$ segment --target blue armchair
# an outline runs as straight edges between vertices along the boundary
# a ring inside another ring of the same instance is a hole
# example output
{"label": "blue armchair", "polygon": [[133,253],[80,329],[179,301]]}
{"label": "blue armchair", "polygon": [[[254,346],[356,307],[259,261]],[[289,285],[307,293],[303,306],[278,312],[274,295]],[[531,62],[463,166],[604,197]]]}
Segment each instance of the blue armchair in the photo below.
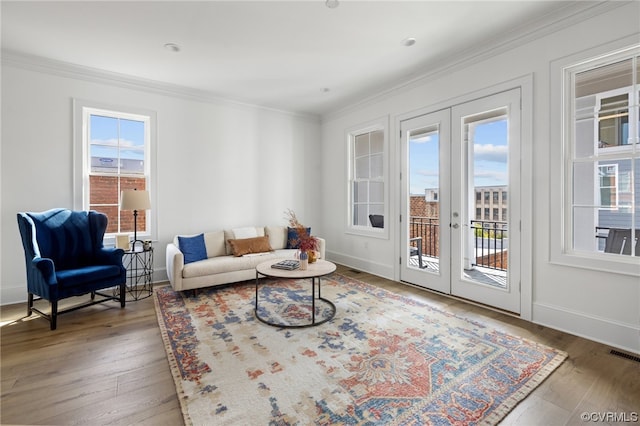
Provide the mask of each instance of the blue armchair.
{"label": "blue armchair", "polygon": [[[119,301],[122,309],[125,305],[126,287],[126,270],[122,263],[123,249],[108,249],[103,247],[103,239],[107,224],[107,215],[93,211],[73,211],[65,209],[53,209],[44,212],[36,213],[18,213],[17,218],[25,254],[28,295],[27,317],[34,311],[50,321],[50,330],[56,330],[57,315],[109,300]],[[91,301],[62,311],[58,311],[58,301],[69,297],[82,295],[91,293]],[[47,315],[34,307],[34,294],[39,299],[49,300],[51,314]],[[98,292],[98,290],[119,286],[119,297]],[[96,293],[103,298],[95,301]]]}

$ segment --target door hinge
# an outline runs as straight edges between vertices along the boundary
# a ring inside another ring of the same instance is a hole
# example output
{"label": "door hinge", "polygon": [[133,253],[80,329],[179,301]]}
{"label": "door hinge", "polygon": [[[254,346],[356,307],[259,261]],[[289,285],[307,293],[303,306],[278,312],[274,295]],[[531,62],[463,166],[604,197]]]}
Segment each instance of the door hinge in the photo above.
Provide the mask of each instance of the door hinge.
{"label": "door hinge", "polygon": [[402,223],[402,214],[400,214],[399,217],[399,222]]}
{"label": "door hinge", "polygon": [[399,257],[399,264],[402,265],[402,257]]}

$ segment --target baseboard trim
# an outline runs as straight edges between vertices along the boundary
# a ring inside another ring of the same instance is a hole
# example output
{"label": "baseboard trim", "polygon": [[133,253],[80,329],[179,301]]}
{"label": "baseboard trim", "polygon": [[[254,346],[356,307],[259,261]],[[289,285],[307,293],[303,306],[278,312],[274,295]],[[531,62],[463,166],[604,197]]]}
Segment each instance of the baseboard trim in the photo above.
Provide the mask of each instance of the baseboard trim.
{"label": "baseboard trim", "polygon": [[352,256],[341,253],[331,251],[327,251],[326,254],[327,260],[333,261],[347,267],[353,268],[359,270],[378,276],[392,280],[394,280],[394,270],[393,265],[383,264],[366,259]]}
{"label": "baseboard trim", "polygon": [[533,318],[532,322],[538,324],[624,350],[633,353],[640,354],[640,324],[630,324],[566,309],[562,307],[543,303],[533,303]]}
{"label": "baseboard trim", "polygon": [[19,286],[9,287],[4,287],[0,288],[0,306],[8,305],[17,303],[26,302],[27,298],[27,294],[26,283],[24,283]]}

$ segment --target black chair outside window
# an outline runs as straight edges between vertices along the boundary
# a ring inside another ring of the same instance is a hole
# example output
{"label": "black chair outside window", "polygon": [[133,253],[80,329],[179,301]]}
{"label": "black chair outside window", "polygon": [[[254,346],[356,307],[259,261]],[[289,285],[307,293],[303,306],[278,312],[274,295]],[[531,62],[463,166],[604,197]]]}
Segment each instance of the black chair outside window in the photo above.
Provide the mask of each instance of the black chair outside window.
{"label": "black chair outside window", "polygon": [[382,215],[372,214],[368,216],[372,227],[377,228],[384,228],[384,216]]}
{"label": "black chair outside window", "polygon": [[635,231],[635,235],[632,240],[631,229],[610,228],[606,240],[604,252],[606,253],[610,253],[626,255],[631,255],[631,249],[632,245],[635,245],[635,256],[640,256],[640,247],[638,243],[638,240],[640,236],[640,230],[636,229]]}

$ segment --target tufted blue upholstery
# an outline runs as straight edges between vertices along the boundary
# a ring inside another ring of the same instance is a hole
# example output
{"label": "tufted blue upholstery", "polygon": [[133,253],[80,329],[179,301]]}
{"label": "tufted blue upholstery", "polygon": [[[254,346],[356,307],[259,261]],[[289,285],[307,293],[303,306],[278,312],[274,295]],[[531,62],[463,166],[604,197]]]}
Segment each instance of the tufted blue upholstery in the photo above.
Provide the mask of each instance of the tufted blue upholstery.
{"label": "tufted blue upholstery", "polygon": [[107,224],[107,218],[104,214],[93,211],[75,211],[64,209],[53,209],[44,212],[36,213],[18,213],[17,218],[24,249],[27,274],[27,284],[29,300],[28,315],[34,310],[33,303],[33,295],[48,300],[51,304],[51,316],[43,315],[50,318],[52,330],[56,328],[57,301],[65,298],[91,293],[93,298],[96,291],[120,285],[120,297],[101,295],[109,299],[119,300],[123,308],[125,303],[126,270],[122,263],[123,249],[107,249],[103,247],[103,239]]}

